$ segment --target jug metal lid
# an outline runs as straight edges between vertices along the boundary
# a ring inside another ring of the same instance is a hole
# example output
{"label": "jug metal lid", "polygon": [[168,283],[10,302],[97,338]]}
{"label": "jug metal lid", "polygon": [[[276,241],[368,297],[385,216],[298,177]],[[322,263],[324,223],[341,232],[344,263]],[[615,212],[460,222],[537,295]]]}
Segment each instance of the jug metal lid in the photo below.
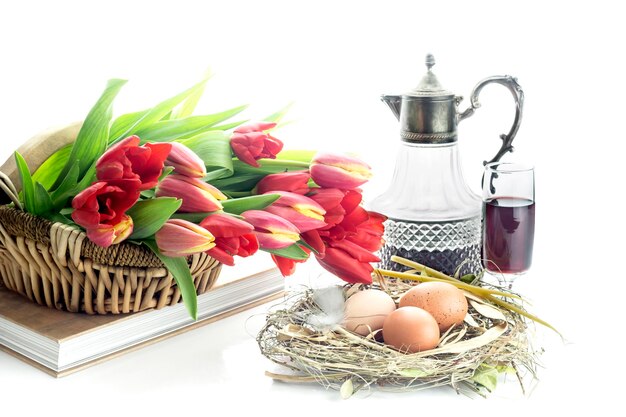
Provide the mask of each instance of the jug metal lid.
{"label": "jug metal lid", "polygon": [[401,127],[401,137],[403,141],[424,144],[438,144],[451,143],[457,141],[457,105],[461,98],[456,96],[451,92],[443,88],[437,77],[432,71],[435,61],[433,54],[428,54],[425,60],[427,71],[417,87],[399,97],[398,104],[399,110],[398,114]]}
{"label": "jug metal lid", "polygon": [[426,55],[425,63],[427,68],[427,72],[423,77],[417,87],[406,93],[402,96],[407,99],[425,98],[430,99],[436,98],[447,99],[454,99],[454,95],[451,91],[447,90],[442,86],[437,77],[432,71],[432,67],[436,64],[435,59],[431,53]]}

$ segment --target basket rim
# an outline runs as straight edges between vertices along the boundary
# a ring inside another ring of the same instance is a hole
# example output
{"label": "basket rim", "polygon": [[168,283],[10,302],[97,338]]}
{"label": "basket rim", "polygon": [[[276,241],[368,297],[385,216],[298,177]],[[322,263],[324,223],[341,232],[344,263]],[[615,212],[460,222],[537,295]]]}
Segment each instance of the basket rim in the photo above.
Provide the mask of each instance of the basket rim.
{"label": "basket rim", "polygon": [[82,240],[80,257],[90,259],[97,264],[120,267],[161,268],[165,267],[161,260],[147,247],[126,241],[104,248],[97,245],[88,239],[84,231],[58,222],[53,222],[49,220],[18,209],[9,205],[1,205],[0,210],[0,224],[9,235],[27,238],[46,246],[51,246],[51,232],[54,227],[62,227],[66,230],[71,229],[72,234],[76,235],[78,239]]}

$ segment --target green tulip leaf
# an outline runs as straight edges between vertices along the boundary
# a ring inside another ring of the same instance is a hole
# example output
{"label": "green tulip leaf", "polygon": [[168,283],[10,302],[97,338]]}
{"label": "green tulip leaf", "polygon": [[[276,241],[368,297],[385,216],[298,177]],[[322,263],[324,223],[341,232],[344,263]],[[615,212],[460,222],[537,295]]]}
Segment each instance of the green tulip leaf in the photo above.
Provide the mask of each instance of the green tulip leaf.
{"label": "green tulip leaf", "polygon": [[284,117],[288,112],[290,110],[294,103],[293,102],[288,104],[284,107],[276,112],[270,115],[263,119],[264,121],[277,123],[277,126],[273,129],[270,130],[275,130],[289,123],[290,122],[286,122],[282,123],[281,122]]}
{"label": "green tulip leaf", "polygon": [[53,209],[53,206],[51,196],[42,184],[38,182],[34,182],[34,188],[35,206],[37,209],[37,214],[43,214]]}
{"label": "green tulip leaf", "polygon": [[179,141],[189,148],[201,158],[206,166],[209,178],[214,179],[232,176],[233,172],[233,168],[232,153],[230,145],[230,136],[222,131],[217,130],[215,131],[210,131]]}
{"label": "green tulip leaf", "polygon": [[195,320],[197,320],[197,295],[192,276],[185,257],[180,257],[174,258],[163,255],[160,251],[155,241],[151,240],[146,240],[142,242],[154,252],[156,256],[160,259],[172,275],[180,291],[186,307],[191,317]]}
{"label": "green tulip leaf", "polygon": [[[204,84],[199,88],[195,89],[180,105],[173,109],[168,119],[178,119],[190,116],[192,115],[205,90],[206,84]],[[206,72],[204,79],[207,80],[212,77],[213,73],[209,68]]]}
{"label": "green tulip leaf", "polygon": [[212,127],[213,130],[217,130],[226,131],[233,129],[248,122],[249,120],[250,119],[245,119],[247,120],[244,120],[217,125]]}
{"label": "green tulip leaf", "polygon": [[113,101],[127,80],[113,79],[108,82],[105,90],[99,99],[90,111],[85,120],[72,147],[69,158],[50,189],[55,189],[62,183],[76,161],[79,161],[79,167],[78,180],[82,179],[84,175],[92,165],[104,152],[108,144],[109,132],[109,126],[112,116],[112,109]]}
{"label": "green tulip leaf", "polygon": [[295,243],[285,248],[279,249],[260,249],[269,253],[286,258],[297,260],[307,260],[310,255],[301,248]]}
{"label": "green tulip leaf", "polygon": [[165,142],[192,137],[201,133],[214,130],[213,126],[228,119],[245,110],[249,106],[245,105],[226,110],[222,112],[209,115],[197,116],[190,116],[185,118],[169,120],[159,121],[136,132],[143,142],[147,141],[156,142]]}
{"label": "green tulip leaf", "polygon": [[72,148],[72,144],[68,144],[55,152],[38,168],[32,176],[33,181],[39,182],[47,189],[51,188],[58,174],[68,162]]}
{"label": "green tulip leaf", "polygon": [[310,163],[302,161],[281,159],[261,159],[257,161],[261,167],[254,167],[235,159],[233,164],[235,175],[242,174],[250,174],[254,173],[263,175],[286,172],[308,170]]}
{"label": "green tulip leaf", "polygon": [[[155,123],[160,121],[166,116],[172,112],[174,108],[192,97],[198,97],[193,100],[197,101],[204,91],[205,86],[210,76],[207,76],[201,81],[190,88],[177,95],[166,100],[149,109],[142,111],[126,114],[119,117],[113,123],[109,137],[109,142],[114,143],[136,133],[148,128]],[[186,107],[187,111],[190,108]]]}
{"label": "green tulip leaf", "polygon": [[251,191],[256,185],[266,174],[262,173],[254,173],[238,174],[225,178],[208,181],[213,185],[225,193],[245,191]]}
{"label": "green tulip leaf", "polygon": [[282,150],[277,156],[277,161],[283,160],[296,161],[306,163],[308,166],[315,155],[318,152],[314,150]]}
{"label": "green tulip leaf", "polygon": [[139,201],[130,209],[126,212],[133,220],[133,231],[130,238],[137,240],[146,238],[155,234],[178,209],[182,203],[182,200],[170,197],[163,197],[152,199]]}
{"label": "green tulip leaf", "polygon": [[315,254],[319,254],[319,252],[314,248],[302,239],[297,242],[298,245],[305,247],[310,250]]}
{"label": "green tulip leaf", "polygon": [[27,164],[24,159],[20,153],[16,151],[14,155],[21,183],[22,195],[23,199],[24,207],[27,212],[35,214],[35,194],[33,181],[29,170]]}
{"label": "green tulip leaf", "polygon": [[226,212],[239,215],[248,210],[262,210],[280,198],[279,194],[265,194],[263,195],[259,195],[226,200],[221,202],[224,210]]}
{"label": "green tulip leaf", "polygon": [[24,203],[24,209],[28,212],[35,215],[44,215],[51,211],[53,207],[51,196],[42,184],[33,180],[26,162],[19,152],[15,152],[14,155],[22,187],[22,195]]}

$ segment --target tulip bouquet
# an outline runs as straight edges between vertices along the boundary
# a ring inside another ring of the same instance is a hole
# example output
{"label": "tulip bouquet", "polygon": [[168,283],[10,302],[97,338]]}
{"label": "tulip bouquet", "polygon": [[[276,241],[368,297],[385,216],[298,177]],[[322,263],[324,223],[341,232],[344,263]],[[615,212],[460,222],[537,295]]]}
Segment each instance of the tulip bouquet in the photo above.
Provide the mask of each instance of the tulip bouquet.
{"label": "tulip bouquet", "polygon": [[187,256],[204,252],[225,265],[235,265],[235,256],[248,257],[260,250],[268,252],[284,276],[293,274],[297,264],[313,256],[325,268],[347,282],[371,283],[372,263],[380,260],[373,254],[381,247],[384,216],[361,208],[361,185],[371,177],[370,166],[353,157],[304,151],[283,151],[283,143],[272,134],[285,111],[278,112],[261,122],[230,121],[245,105],[210,115],[191,115],[207,83],[206,79],[191,88],[148,109],[112,118],[112,102],[126,81],[112,80],[87,116],[74,142],[58,150],[31,174],[24,158],[16,152],[15,157],[22,185],[21,204],[26,211],[38,216],[82,228],[93,243],[106,248],[124,241],[148,246],[172,273],[192,317],[196,315],[196,295],[187,261]]}

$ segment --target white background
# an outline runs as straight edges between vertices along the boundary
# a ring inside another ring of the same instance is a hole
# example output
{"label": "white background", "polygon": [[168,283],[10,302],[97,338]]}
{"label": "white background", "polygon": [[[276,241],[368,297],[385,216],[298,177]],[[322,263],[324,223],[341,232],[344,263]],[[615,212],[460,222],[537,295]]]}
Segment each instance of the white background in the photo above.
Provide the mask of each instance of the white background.
{"label": "white background", "polygon": [[[527,95],[523,123],[515,142],[516,152],[505,159],[535,163],[537,184],[537,228],[533,269],[518,286],[534,303],[533,310],[556,325],[567,337],[569,344],[542,330],[538,337],[546,347],[539,383],[527,400],[507,384],[489,400],[472,402],[449,391],[403,394],[375,392],[346,402],[316,386],[294,386],[271,382],[262,372],[271,368],[258,352],[252,336],[262,314],[244,324],[252,312],[234,317],[57,381],[0,352],[1,415],[17,406],[22,412],[118,414],[167,411],[229,414],[242,408],[265,409],[279,415],[336,412],[358,414],[378,409],[392,415],[404,410],[412,414],[481,414],[489,409],[502,414],[524,415],[540,410],[574,411],[609,408],[617,399],[625,366],[613,334],[623,328],[624,279],[623,172],[624,148],[624,21],[614,2],[542,2],[540,6],[493,1],[369,2],[178,1],[126,2],[2,2],[0,6],[0,159],[4,160],[18,144],[43,129],[83,118],[110,77],[130,79],[117,100],[116,113],[143,109],[193,84],[210,65],[215,73],[198,111],[211,112],[250,102],[247,118],[262,118],[293,100],[292,123],[277,134],[289,147],[359,152],[374,168],[376,177],[365,190],[368,200],[383,190],[391,175],[398,142],[396,120],[378,97],[383,93],[399,93],[416,86],[424,71],[423,58],[430,51],[437,57],[436,73],[446,88],[467,97],[477,81],[492,74],[515,74]],[[513,115],[512,100],[505,89],[490,86],[481,94],[482,109],[459,127],[463,165],[468,183],[477,191],[483,159],[491,158],[499,146],[498,134],[507,132]]]}

